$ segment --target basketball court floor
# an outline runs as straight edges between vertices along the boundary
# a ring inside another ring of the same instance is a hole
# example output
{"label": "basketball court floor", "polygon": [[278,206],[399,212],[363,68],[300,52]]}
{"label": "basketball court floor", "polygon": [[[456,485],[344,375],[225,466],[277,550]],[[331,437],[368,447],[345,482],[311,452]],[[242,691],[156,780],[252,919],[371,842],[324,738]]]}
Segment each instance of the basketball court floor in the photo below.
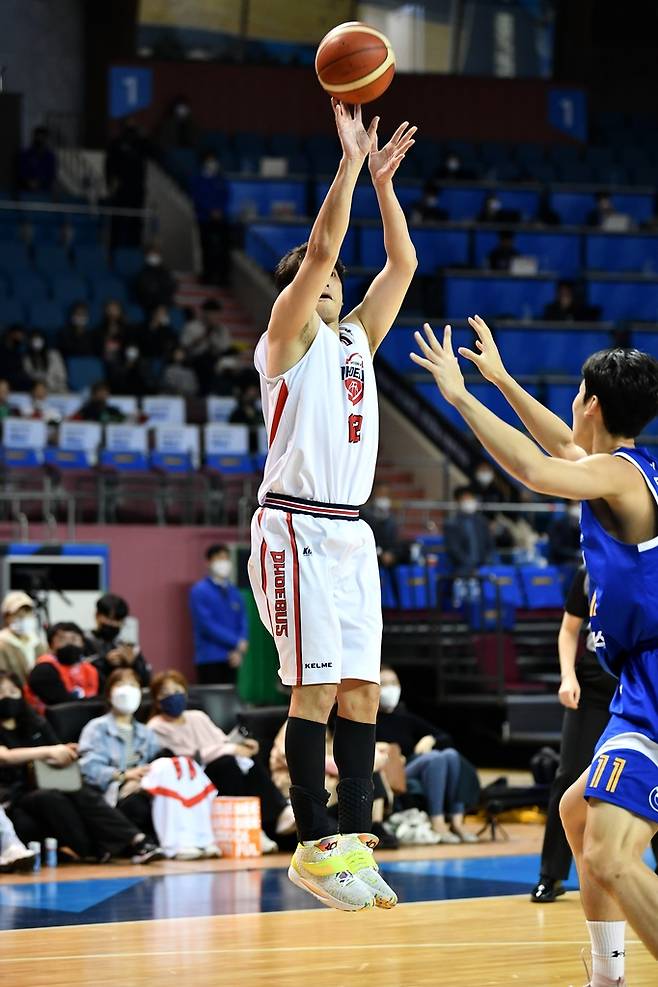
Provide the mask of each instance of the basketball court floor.
{"label": "basketball court floor", "polygon": [[[587,981],[579,955],[588,938],[575,891],[548,906],[531,905],[527,895],[536,878],[541,827],[511,825],[509,841],[462,847],[414,848],[379,854],[382,870],[401,896],[397,909],[349,915],[325,909],[291,885],[286,876],[287,859],[284,855],[252,861],[162,862],[142,869],[119,863],[103,867],[62,867],[27,876],[7,876],[0,880],[0,982],[5,987],[157,987],[171,983],[197,987],[344,987],[488,987],[517,984],[521,987],[582,987]],[[658,983],[658,968],[631,932],[628,950],[628,987],[647,987]]]}

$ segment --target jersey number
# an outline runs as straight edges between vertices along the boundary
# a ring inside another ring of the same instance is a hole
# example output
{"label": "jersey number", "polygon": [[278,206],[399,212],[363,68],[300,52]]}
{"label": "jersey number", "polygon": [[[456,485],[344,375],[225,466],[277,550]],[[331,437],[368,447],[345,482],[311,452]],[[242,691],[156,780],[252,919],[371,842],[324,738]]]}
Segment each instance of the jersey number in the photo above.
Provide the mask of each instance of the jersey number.
{"label": "jersey number", "polygon": [[363,416],[352,414],[348,418],[348,437],[349,443],[358,443],[361,439],[361,431]]}
{"label": "jersey number", "polygon": [[[613,765],[605,787],[606,792],[614,793],[617,787],[622,773],[627,763],[625,759],[616,756],[613,761]],[[590,783],[589,787],[594,789],[598,787],[606,770],[609,760],[609,755],[603,754],[598,757],[598,762]]]}

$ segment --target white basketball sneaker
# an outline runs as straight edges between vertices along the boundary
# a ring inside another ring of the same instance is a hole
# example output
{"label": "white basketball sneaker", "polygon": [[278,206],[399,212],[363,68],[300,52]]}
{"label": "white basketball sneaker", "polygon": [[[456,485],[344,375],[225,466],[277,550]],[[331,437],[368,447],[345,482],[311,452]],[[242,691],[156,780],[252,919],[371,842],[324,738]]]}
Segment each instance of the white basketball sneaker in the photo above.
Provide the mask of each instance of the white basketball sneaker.
{"label": "white basketball sneaker", "polygon": [[340,846],[340,836],[334,835],[315,842],[310,845],[299,844],[292,858],[288,873],[289,879],[298,887],[310,893],[327,906],[344,911],[357,911],[373,907],[376,901],[370,887],[350,872],[344,855]]}
{"label": "white basketball sneaker", "polygon": [[339,842],[340,850],[345,859],[350,872],[369,887],[374,896],[376,907],[391,909],[398,903],[397,895],[383,879],[374,858],[374,851],[379,841],[377,837],[372,834],[347,834],[341,836]]}

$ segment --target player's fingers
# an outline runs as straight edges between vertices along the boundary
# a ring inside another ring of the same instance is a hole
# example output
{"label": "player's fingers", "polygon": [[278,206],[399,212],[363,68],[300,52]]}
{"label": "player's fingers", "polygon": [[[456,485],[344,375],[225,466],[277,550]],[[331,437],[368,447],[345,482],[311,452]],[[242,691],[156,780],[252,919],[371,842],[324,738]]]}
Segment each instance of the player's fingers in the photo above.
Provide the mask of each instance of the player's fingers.
{"label": "player's fingers", "polygon": [[395,154],[404,154],[409,148],[413,146],[415,142],[413,138],[412,138],[403,142],[399,143],[395,150]]}
{"label": "player's fingers", "polygon": [[422,367],[430,372],[433,372],[436,366],[434,363],[429,360],[423,358],[414,352],[410,352],[409,356],[412,361],[417,365]]}
{"label": "player's fingers", "polygon": [[377,115],[373,119],[368,129],[368,135],[372,140],[377,134],[377,130],[380,119]]}
{"label": "player's fingers", "polygon": [[435,335],[429,323],[425,323],[423,327],[427,338],[431,347],[434,352],[442,353],[442,347]]}
{"label": "player's fingers", "polygon": [[479,355],[473,351],[465,347],[459,347],[458,350],[459,355],[463,356],[472,362],[477,365],[479,361]]}
{"label": "player's fingers", "polygon": [[450,325],[446,325],[444,329],[443,349],[449,356],[454,356],[452,344],[452,331]]}
{"label": "player's fingers", "polygon": [[437,342],[438,351],[433,350],[417,330],[414,334],[415,339],[421,350],[426,357],[434,362],[440,359],[440,348]]}
{"label": "player's fingers", "polygon": [[353,114],[355,121],[362,122],[362,113],[361,104],[356,104],[354,108]]}
{"label": "player's fingers", "polygon": [[490,328],[482,318],[475,314],[473,327],[483,341],[493,338]]}
{"label": "player's fingers", "polygon": [[481,351],[485,350],[484,349],[484,344],[478,339],[475,344],[477,348]]}
{"label": "player's fingers", "polygon": [[397,143],[408,126],[408,121],[405,121],[401,124],[400,124],[392,136],[389,143],[393,144]]}

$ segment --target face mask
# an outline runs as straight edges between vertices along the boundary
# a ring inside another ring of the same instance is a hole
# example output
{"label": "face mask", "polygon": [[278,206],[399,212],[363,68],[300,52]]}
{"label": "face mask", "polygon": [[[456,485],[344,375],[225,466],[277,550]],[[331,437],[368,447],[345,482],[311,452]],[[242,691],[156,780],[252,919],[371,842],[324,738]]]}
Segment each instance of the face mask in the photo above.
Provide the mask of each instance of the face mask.
{"label": "face mask", "polygon": [[460,505],[460,510],[464,513],[470,515],[474,514],[478,508],[478,504],[476,500],[469,500],[463,501]]}
{"label": "face mask", "polygon": [[375,512],[379,514],[389,514],[391,507],[391,502],[390,498],[386,497],[378,497],[374,499],[373,505]]}
{"label": "face mask", "polygon": [[36,618],[32,615],[20,617],[11,622],[10,627],[13,632],[20,636],[29,636],[37,633],[37,623]]}
{"label": "face mask", "polygon": [[109,643],[115,639],[119,632],[120,628],[116,626],[108,624],[103,624],[96,628],[95,635],[103,641]]}
{"label": "face mask", "polygon": [[130,684],[116,686],[111,695],[111,705],[118,713],[131,715],[136,712],[140,705],[141,701],[141,690],[137,686]]}
{"label": "face mask", "polygon": [[40,338],[34,338],[31,342],[31,348],[36,351],[41,351],[44,347],[44,340]]}
{"label": "face mask", "polygon": [[160,708],[164,714],[173,718],[178,718],[185,710],[187,706],[187,697],[185,693],[176,693],[163,697],[159,702]]}
{"label": "face mask", "polygon": [[493,213],[499,211],[501,207],[500,201],[496,199],[491,199],[488,204],[488,210]]}
{"label": "face mask", "polygon": [[438,197],[434,194],[425,196],[425,204],[429,207],[435,207],[438,202]]}
{"label": "face mask", "polygon": [[83,314],[81,314],[72,316],[72,323],[75,327],[80,328],[85,328],[88,324],[88,316]]}
{"label": "face mask", "polygon": [[153,266],[157,266],[161,263],[161,259],[159,254],[155,253],[151,253],[146,256],[146,264]]}
{"label": "face mask", "polygon": [[227,580],[230,578],[232,571],[232,562],[228,559],[221,559],[211,563],[210,568],[211,574],[216,578],[220,580]]}
{"label": "face mask", "polygon": [[572,506],[567,509],[568,515],[573,519],[579,522],[580,521],[581,513],[580,506]]}
{"label": "face mask", "polygon": [[455,172],[459,167],[459,159],[455,158],[456,157],[451,157],[446,161],[446,165],[447,169],[451,172]]}
{"label": "face mask", "polygon": [[219,163],[214,160],[210,160],[203,163],[203,174],[209,177],[217,175],[219,171]]}
{"label": "face mask", "polygon": [[401,687],[398,685],[391,685],[382,686],[380,692],[380,705],[384,710],[389,712],[394,710],[400,702],[401,692]]}
{"label": "face mask", "polygon": [[167,314],[163,314],[158,317],[156,325],[158,326],[165,327],[170,324],[170,319]]}
{"label": "face mask", "polygon": [[185,118],[190,114],[190,110],[189,105],[182,103],[176,105],[175,110],[175,115],[180,118]]}
{"label": "face mask", "polygon": [[128,347],[125,354],[128,362],[134,362],[138,360],[139,356],[139,350],[135,347]]}
{"label": "face mask", "polygon": [[489,485],[494,480],[494,475],[492,472],[483,470],[477,473],[475,478],[479,485],[484,487]]}
{"label": "face mask", "polygon": [[24,709],[24,700],[20,697],[4,697],[0,699],[0,721],[6,721],[14,719],[20,716]]}
{"label": "face mask", "polygon": [[55,653],[57,660],[63,665],[70,666],[80,662],[83,656],[83,649],[78,645],[72,644],[68,644],[59,648]]}

